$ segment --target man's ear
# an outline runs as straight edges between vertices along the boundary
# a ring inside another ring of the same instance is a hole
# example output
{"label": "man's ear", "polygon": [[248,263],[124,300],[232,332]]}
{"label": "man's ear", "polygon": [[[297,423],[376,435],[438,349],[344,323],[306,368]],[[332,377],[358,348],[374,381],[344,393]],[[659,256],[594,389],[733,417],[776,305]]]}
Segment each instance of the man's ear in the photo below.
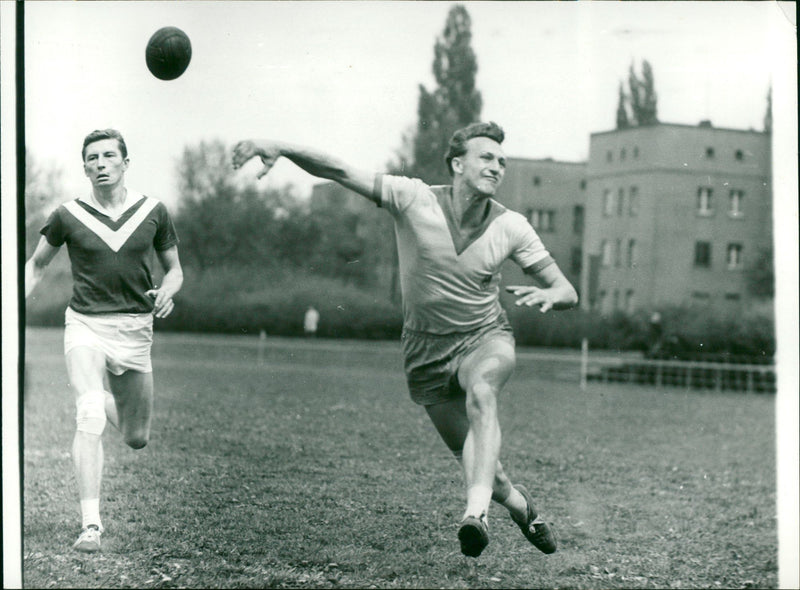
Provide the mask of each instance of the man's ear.
{"label": "man's ear", "polygon": [[459,157],[456,157],[451,160],[451,166],[453,170],[454,174],[457,173],[463,173],[463,164]]}

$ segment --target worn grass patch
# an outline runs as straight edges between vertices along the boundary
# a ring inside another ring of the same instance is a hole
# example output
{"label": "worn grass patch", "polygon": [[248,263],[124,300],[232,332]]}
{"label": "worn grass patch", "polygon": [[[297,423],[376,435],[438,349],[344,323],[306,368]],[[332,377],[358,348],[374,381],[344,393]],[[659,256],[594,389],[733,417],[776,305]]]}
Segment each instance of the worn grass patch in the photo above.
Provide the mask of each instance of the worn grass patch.
{"label": "worn grass patch", "polygon": [[459,553],[456,531],[464,497],[457,465],[438,439],[423,410],[409,401],[400,367],[399,347],[392,343],[278,341],[259,353],[254,339],[157,334],[154,359],[157,395],[151,445],[137,453],[125,447],[111,427],[104,436],[106,459],[101,507],[106,528],[103,553],[86,557],[69,549],[79,530],[79,512],[69,450],[74,427],[74,411],[61,352],[61,331],[36,329],[28,334],[24,438],[24,582],[26,587],[245,588],[359,587],[396,588],[764,588],[777,586],[773,396],[593,385],[583,394],[575,383],[538,379],[536,365],[523,363],[502,397],[503,461],[512,479],[529,485],[543,514],[554,523],[561,543],[558,553],[548,557],[531,548],[499,505],[492,508],[491,543],[479,560],[465,558]]}

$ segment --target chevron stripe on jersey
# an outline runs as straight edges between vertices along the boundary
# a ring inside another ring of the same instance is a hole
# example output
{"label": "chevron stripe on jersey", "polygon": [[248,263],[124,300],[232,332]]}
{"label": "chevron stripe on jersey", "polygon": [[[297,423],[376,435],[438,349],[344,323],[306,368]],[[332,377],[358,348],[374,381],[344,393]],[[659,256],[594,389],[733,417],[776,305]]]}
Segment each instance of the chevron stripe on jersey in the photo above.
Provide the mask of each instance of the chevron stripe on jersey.
{"label": "chevron stripe on jersey", "polygon": [[79,201],[71,201],[63,204],[65,209],[109,246],[112,251],[118,252],[144,220],[151,211],[155,208],[159,201],[151,197],[143,196],[141,200],[125,212],[116,222]]}

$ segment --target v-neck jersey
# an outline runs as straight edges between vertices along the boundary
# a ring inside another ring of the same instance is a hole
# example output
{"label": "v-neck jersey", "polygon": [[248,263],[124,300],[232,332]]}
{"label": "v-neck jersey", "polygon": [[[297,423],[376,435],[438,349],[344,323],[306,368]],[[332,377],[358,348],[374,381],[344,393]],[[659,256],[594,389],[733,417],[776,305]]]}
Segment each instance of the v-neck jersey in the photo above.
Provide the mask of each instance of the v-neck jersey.
{"label": "v-neck jersey", "polygon": [[73,291],[69,306],[76,311],[87,314],[110,313],[146,313],[152,311],[154,302],[144,293],[153,287],[153,252],[165,250],[179,243],[177,234],[166,208],[159,200],[136,193],[129,195],[131,205],[115,220],[95,208],[84,199],[78,198],[62,204],[50,216],[40,232],[52,246],[59,247],[66,243],[70,259],[73,282]]}
{"label": "v-neck jersey", "polygon": [[394,216],[403,298],[404,325],[407,329],[439,334],[468,331],[492,323],[502,312],[499,300],[500,268],[505,260],[511,259],[523,268],[542,268],[553,261],[538,235],[523,216],[489,199],[480,221],[471,227],[460,227],[451,207],[452,186],[429,186],[417,179],[382,174],[376,182],[376,197],[380,197],[379,204]]}

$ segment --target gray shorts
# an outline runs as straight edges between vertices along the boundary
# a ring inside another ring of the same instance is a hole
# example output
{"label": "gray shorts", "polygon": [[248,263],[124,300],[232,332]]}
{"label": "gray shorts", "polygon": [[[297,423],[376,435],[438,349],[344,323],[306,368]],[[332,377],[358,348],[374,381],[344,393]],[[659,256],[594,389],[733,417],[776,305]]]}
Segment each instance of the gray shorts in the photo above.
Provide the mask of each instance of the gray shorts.
{"label": "gray shorts", "polygon": [[458,381],[458,370],[465,357],[489,340],[496,339],[504,339],[514,346],[515,342],[512,329],[504,313],[495,322],[472,331],[446,334],[434,334],[404,329],[401,340],[404,356],[404,365],[410,396],[415,403],[422,405],[433,405],[449,401],[466,395]]}

